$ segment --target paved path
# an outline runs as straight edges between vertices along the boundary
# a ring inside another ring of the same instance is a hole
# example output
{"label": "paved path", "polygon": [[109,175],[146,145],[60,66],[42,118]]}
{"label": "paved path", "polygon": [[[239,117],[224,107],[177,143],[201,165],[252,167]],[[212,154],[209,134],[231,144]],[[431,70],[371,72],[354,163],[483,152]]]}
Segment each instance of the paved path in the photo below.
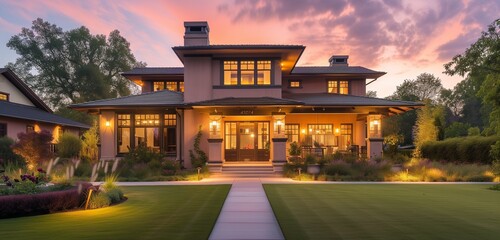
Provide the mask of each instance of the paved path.
{"label": "paved path", "polygon": [[231,189],[226,199],[221,212],[213,229],[209,239],[213,240],[232,239],[245,239],[249,240],[260,239],[284,239],[283,235],[264,191],[261,180],[257,178],[253,179],[234,179]]}

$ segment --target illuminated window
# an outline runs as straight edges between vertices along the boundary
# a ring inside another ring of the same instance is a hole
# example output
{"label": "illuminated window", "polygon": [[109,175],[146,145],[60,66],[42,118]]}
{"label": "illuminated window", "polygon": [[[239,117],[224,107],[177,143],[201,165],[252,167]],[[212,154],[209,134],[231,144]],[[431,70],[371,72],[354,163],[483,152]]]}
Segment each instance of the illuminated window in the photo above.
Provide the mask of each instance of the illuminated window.
{"label": "illuminated window", "polygon": [[288,142],[299,142],[299,124],[285,124],[285,135],[287,136]]}
{"label": "illuminated window", "polygon": [[341,124],[340,130],[340,134],[339,143],[338,145],[340,150],[347,150],[348,148],[352,143],[352,131],[353,127],[352,124]]}
{"label": "illuminated window", "polygon": [[254,67],[254,61],[241,61],[241,67],[240,65],[241,71],[241,85],[253,85],[255,84]]}
{"label": "illuminated window", "polygon": [[349,94],[349,82],[347,81],[340,81],[339,86],[339,94]]}
{"label": "illuminated window", "polygon": [[184,82],[182,81],[180,82],[179,83],[179,92],[184,92]]}
{"label": "illuminated window", "polygon": [[9,101],[9,94],[0,92],[0,101]]}
{"label": "illuminated window", "polygon": [[271,78],[272,73],[271,69],[272,65],[272,61],[268,60],[260,60],[256,61],[252,60],[242,60],[240,61],[223,61],[223,85],[243,85],[247,86],[266,85],[270,85],[272,77]]}
{"label": "illuminated window", "polygon": [[328,81],[328,93],[347,94],[349,94],[349,81]]}
{"label": "illuminated window", "polygon": [[309,137],[307,138],[309,142],[306,144],[311,145],[315,145],[315,142],[322,146],[330,146],[335,144],[334,142],[333,125],[331,124],[309,124],[308,127],[308,133]]}
{"label": "illuminated window", "polygon": [[301,81],[295,80],[291,81],[289,81],[289,88],[301,88]]}
{"label": "illuminated window", "polygon": [[163,139],[163,148],[166,153],[175,156],[177,147],[176,142],[176,114],[165,114],[164,117]]}
{"label": "illuminated window", "polygon": [[328,93],[338,93],[338,82],[336,81],[328,81]]}
{"label": "illuminated window", "polygon": [[257,61],[257,84],[260,85],[270,85],[271,83],[271,61]]}
{"label": "illuminated window", "polygon": [[33,125],[26,125],[26,133],[31,133],[35,132],[35,129]]}
{"label": "illuminated window", "polygon": [[135,141],[135,146],[144,146],[154,151],[160,151],[160,136],[159,129],[160,123],[159,114],[136,114],[135,117],[135,133],[134,137]]}
{"label": "illuminated window", "polygon": [[166,89],[172,91],[177,91],[178,88],[177,87],[178,82],[177,84],[177,82],[167,81],[166,84]]}
{"label": "illuminated window", "polygon": [[153,90],[156,91],[160,91],[165,89],[165,84],[162,80],[162,82],[156,82],[156,80],[153,84]]}
{"label": "illuminated window", "polygon": [[130,144],[131,122],[130,115],[126,114],[119,114],[117,117],[117,139],[118,143],[117,145],[118,149],[118,153],[128,153],[130,149]]}
{"label": "illuminated window", "polygon": [[236,61],[224,61],[223,66],[224,64],[224,85],[237,85],[238,83],[238,62]]}

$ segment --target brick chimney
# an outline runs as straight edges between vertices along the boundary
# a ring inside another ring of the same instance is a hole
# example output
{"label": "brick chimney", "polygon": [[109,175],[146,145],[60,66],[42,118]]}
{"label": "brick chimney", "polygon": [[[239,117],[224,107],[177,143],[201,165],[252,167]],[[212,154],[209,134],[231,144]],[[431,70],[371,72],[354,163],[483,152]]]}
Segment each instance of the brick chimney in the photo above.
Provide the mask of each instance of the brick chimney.
{"label": "brick chimney", "polygon": [[348,60],[349,56],[347,55],[333,55],[329,60],[330,65],[331,67],[338,66],[348,66]]}
{"label": "brick chimney", "polygon": [[185,31],[184,40],[184,46],[198,46],[209,45],[209,29],[208,22],[204,21],[194,21],[190,22],[184,22]]}

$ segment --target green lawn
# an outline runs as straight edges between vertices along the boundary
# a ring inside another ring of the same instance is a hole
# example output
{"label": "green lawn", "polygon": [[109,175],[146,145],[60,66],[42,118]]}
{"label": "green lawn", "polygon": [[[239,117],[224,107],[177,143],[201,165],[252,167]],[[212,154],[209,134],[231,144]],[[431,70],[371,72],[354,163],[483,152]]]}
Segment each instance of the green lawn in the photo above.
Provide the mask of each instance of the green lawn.
{"label": "green lawn", "polygon": [[144,187],[125,187],[124,192],[129,199],[125,202],[116,206],[96,210],[78,211],[11,219],[0,219],[0,233],[1,239],[207,239],[210,234],[231,186],[229,185],[218,185],[214,186],[166,186]]}
{"label": "green lawn", "polygon": [[264,185],[265,190],[286,239],[437,239],[500,239],[500,191],[487,190],[488,185],[305,185]]}

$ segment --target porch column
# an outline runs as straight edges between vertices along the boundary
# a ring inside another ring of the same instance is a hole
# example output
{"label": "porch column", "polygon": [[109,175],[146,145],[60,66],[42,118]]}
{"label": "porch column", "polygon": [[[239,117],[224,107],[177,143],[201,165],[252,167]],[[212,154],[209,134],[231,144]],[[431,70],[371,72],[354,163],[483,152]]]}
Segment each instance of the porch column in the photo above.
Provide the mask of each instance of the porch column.
{"label": "porch column", "polygon": [[382,157],[383,149],[383,138],[381,132],[381,115],[369,115],[367,118],[368,123],[368,127],[367,150],[367,157],[368,159],[372,159],[378,157]]}
{"label": "porch column", "polygon": [[222,163],[223,165],[222,157],[222,145],[223,141],[221,133],[221,122],[222,116],[214,114],[215,115],[210,115],[209,120],[209,126],[210,124],[209,133],[209,137],[208,141],[209,145],[209,150],[207,166],[208,166],[210,172],[222,172]]}
{"label": "porch column", "polygon": [[286,157],[286,146],[287,138],[285,134],[285,113],[273,113],[273,127],[272,150],[273,148],[272,155],[272,160],[273,168],[275,172],[283,172],[283,165],[287,162]]}

